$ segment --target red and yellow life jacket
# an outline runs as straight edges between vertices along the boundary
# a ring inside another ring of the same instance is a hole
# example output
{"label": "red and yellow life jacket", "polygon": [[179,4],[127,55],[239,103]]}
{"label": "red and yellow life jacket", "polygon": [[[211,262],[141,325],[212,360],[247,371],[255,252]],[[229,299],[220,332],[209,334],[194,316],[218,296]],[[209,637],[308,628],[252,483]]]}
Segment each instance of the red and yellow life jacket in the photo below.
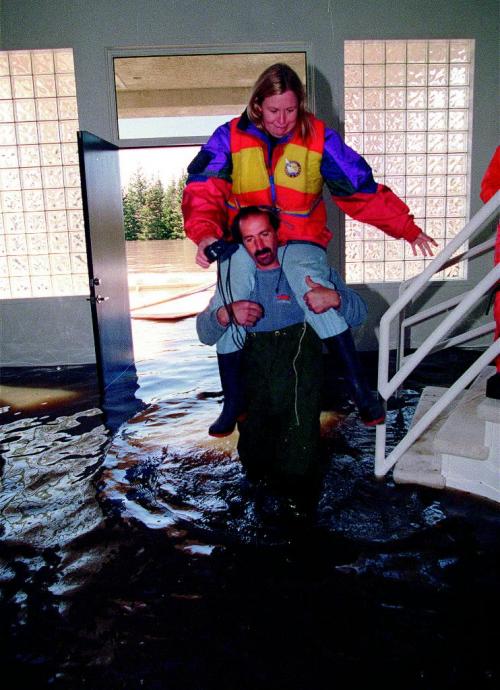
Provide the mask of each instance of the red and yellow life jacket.
{"label": "red and yellow life jacket", "polygon": [[232,191],[228,202],[230,223],[241,207],[253,205],[279,208],[281,222],[279,232],[280,244],[292,239],[312,241],[326,246],[332,237],[326,225],[326,209],[322,198],[323,178],[320,171],[325,135],[325,124],[316,118],[312,118],[313,132],[306,142],[299,132],[295,132],[289,142],[275,145],[270,161],[267,142],[238,127],[239,117],[230,122],[230,141],[232,161]]}

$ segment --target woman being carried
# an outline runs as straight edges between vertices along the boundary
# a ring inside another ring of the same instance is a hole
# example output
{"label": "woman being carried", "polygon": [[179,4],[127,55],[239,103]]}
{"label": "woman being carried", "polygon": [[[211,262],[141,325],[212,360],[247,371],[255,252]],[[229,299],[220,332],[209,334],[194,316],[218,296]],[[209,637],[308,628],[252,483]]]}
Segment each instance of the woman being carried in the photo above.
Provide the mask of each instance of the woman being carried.
{"label": "woman being carried", "polygon": [[[416,226],[407,206],[388,188],[375,182],[370,167],[362,157],[346,145],[338,134],[306,109],[304,88],[297,74],[287,65],[278,63],[265,70],[255,84],[244,115],[219,127],[188,167],[188,177],[182,204],[186,235],[198,245],[197,264],[207,269],[209,262],[205,250],[221,238],[232,239],[226,234],[240,208],[248,206],[265,206],[274,210],[280,217],[279,242],[282,247],[280,258],[282,269],[299,303],[304,305],[304,317],[323,341],[327,349],[345,368],[347,381],[363,422],[370,426],[384,421],[384,409],[369,389],[360,367],[351,333],[343,317],[334,308],[318,314],[307,308],[303,297],[309,290],[305,277],[332,289],[326,249],[332,235],[326,224],[326,210],[322,195],[325,182],[338,207],[353,219],[373,225],[392,237],[405,239],[411,243],[414,254],[419,248],[423,255],[432,255],[431,246],[435,241]],[[222,413],[209,430],[210,435],[225,436],[233,431],[238,417],[243,411],[241,397],[229,394],[238,387],[241,351],[245,336],[245,328],[234,323],[217,345],[219,368],[223,382],[224,402]],[[255,264],[241,245],[229,259],[220,262],[220,288],[229,294],[221,295],[226,301],[247,300],[254,286]]]}

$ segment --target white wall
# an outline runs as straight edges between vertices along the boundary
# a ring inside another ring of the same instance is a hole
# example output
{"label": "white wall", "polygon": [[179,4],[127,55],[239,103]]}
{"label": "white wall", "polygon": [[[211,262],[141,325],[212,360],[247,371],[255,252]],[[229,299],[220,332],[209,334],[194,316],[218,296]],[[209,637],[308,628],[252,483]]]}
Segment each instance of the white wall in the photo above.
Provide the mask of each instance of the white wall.
{"label": "white wall", "polygon": [[24,366],[58,366],[95,363],[95,354],[89,304],[84,297],[68,297],[4,300],[0,302],[0,365],[7,367]]}

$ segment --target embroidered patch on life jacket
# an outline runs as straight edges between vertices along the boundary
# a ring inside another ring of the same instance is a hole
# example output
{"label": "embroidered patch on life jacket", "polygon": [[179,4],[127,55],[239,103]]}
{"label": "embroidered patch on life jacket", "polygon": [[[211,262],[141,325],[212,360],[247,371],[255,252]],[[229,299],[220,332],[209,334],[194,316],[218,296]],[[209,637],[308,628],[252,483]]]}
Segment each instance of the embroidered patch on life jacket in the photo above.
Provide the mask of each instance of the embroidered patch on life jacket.
{"label": "embroidered patch on life jacket", "polygon": [[285,164],[285,174],[290,177],[294,178],[300,175],[302,169],[300,164],[298,161],[290,160],[286,159]]}

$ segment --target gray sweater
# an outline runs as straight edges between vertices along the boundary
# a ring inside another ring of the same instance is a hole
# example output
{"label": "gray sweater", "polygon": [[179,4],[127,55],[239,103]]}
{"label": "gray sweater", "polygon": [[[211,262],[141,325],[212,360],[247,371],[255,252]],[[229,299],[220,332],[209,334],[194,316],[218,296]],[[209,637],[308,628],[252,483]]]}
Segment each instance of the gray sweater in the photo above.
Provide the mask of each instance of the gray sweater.
{"label": "gray sweater", "polygon": [[[273,331],[304,321],[304,312],[306,305],[299,305],[285,277],[278,269],[271,271],[264,271],[256,269],[255,287],[249,299],[264,305],[264,317],[252,328],[246,329],[250,331]],[[353,290],[347,287],[337,271],[331,267],[330,272],[330,280],[334,285],[340,296],[341,301],[338,311],[351,327],[359,326],[366,318],[367,308],[363,299]],[[196,326],[199,340],[206,345],[214,345],[229,326],[225,327],[220,324],[217,319],[217,311],[223,304],[218,292],[216,291],[207,308],[197,316]],[[279,280],[279,289],[278,294],[275,289]]]}

